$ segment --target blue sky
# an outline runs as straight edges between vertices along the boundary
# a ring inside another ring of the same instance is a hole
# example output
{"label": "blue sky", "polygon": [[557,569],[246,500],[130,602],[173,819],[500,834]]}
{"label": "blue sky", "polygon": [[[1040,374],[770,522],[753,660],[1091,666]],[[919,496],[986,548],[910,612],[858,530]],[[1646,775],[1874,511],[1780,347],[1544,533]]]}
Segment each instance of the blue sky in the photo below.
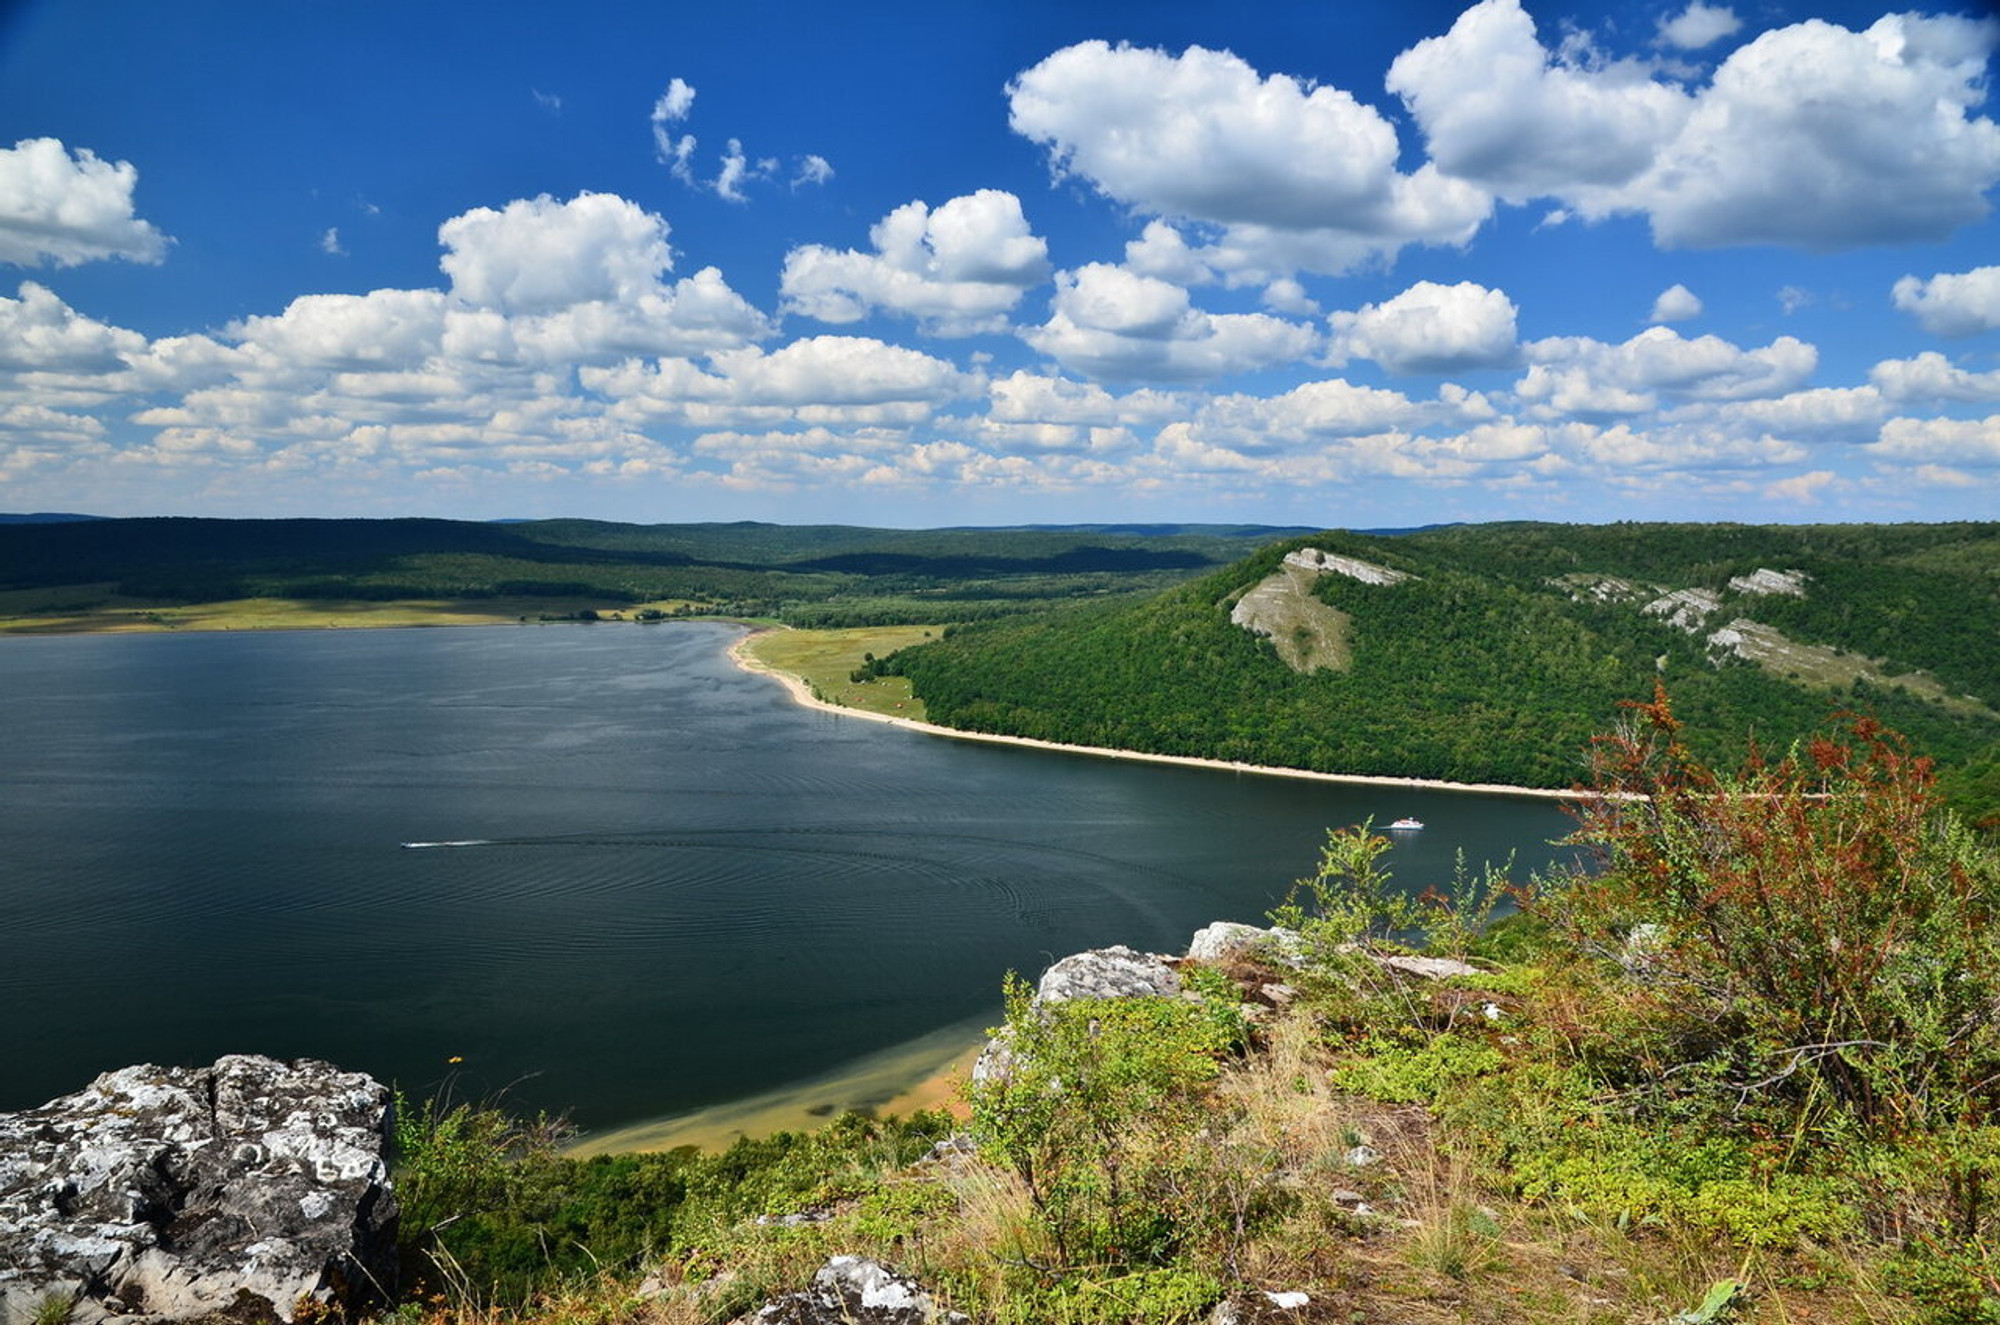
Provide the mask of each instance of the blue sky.
{"label": "blue sky", "polygon": [[2000,129],[1987,94],[2000,27],[1976,9],[1895,11],[1859,4],[1329,4],[681,5],[30,3],[0,7],[0,510],[72,509],[110,514],[580,516],[648,521],[738,519],[914,525],[1156,519],[1380,526],[1457,519],[1991,519],[2000,475]]}

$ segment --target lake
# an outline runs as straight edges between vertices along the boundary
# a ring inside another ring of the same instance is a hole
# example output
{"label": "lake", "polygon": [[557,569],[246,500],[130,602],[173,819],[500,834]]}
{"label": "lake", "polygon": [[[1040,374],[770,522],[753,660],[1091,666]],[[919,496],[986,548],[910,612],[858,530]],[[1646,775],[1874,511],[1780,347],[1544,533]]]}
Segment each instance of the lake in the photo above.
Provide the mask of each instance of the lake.
{"label": "lake", "polygon": [[1053,957],[1115,943],[1175,953],[1209,920],[1261,921],[1293,879],[1312,870],[1326,827],[1413,815],[1430,823],[1386,857],[1400,884],[1417,888],[1449,879],[1455,854],[1541,865],[1570,822],[1554,804],[1515,798],[1349,786],[1114,761],[953,741],[795,705],[772,680],[740,673],[723,654],[741,630],[721,623],[16,638],[0,641],[0,801],[7,808],[0,911],[0,1111],[30,1107],[131,1062],[204,1063],[231,1051],[318,1057],[426,1092],[568,1111],[586,1129],[612,1129],[840,1074],[859,1060],[894,1061],[901,1047],[962,1041],[998,1015],[1003,973],[1037,974]]}

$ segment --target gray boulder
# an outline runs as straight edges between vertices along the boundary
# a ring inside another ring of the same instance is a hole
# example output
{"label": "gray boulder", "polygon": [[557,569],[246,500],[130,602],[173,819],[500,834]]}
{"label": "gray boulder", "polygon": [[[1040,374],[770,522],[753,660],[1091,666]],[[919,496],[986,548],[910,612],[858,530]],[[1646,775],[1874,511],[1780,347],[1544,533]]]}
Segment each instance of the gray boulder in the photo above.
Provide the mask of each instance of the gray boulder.
{"label": "gray boulder", "polygon": [[1055,963],[1043,975],[1037,987],[1036,1001],[1042,1004],[1075,999],[1160,996],[1177,996],[1181,989],[1180,978],[1166,957],[1156,954],[1140,953],[1120,944],[1116,946],[1074,954]]}
{"label": "gray boulder", "polygon": [[396,1206],[388,1185],[385,1154],[390,1116],[389,1093],[371,1078],[308,1059],[289,1064],[257,1056],[228,1056],[205,1068],[131,1067],[103,1075],[85,1089],[36,1109],[0,1117],[0,1321],[26,1320],[50,1298],[74,1300],[73,1322],[187,1320],[226,1310],[234,1321],[292,1320],[302,1300],[354,1309],[388,1299],[396,1283]]}
{"label": "gray boulder", "polygon": [[959,1313],[941,1310],[922,1286],[870,1259],[853,1256],[834,1256],[817,1271],[808,1290],[775,1299],[753,1313],[739,1318],[733,1325],[969,1325],[969,1318]]}
{"label": "gray boulder", "polygon": [[1196,932],[1190,943],[1187,954],[1190,959],[1208,962],[1222,961],[1244,951],[1281,965],[1295,967],[1303,965],[1303,937],[1295,931],[1280,927],[1266,929],[1237,922],[1217,921]]}
{"label": "gray boulder", "polygon": [[[1076,953],[1062,959],[1044,971],[1031,1004],[1036,1007],[1073,1000],[1130,997],[1179,996],[1182,985],[1178,974],[1166,956],[1138,952],[1121,944],[1107,948]],[[1007,1079],[1012,1069],[1015,1054],[1005,1031],[989,1040],[972,1067],[971,1078],[975,1084]]]}

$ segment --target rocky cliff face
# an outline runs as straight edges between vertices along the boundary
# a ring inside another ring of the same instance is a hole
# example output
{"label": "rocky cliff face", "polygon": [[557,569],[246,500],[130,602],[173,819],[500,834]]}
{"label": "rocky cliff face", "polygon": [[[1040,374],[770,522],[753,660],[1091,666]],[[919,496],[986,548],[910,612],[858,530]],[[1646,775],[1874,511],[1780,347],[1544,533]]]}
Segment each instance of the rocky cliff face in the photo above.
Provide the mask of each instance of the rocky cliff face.
{"label": "rocky cliff face", "polygon": [[85,1089],[32,1111],[0,1116],[0,1321],[24,1320],[50,1299],[73,1301],[73,1322],[188,1320],[225,1312],[232,1321],[291,1320],[305,1300],[348,1308],[386,1299],[396,1286],[395,1204],[387,1183],[388,1091],[373,1079],[307,1059],[289,1064],[254,1056],[229,1056],[206,1068],[131,1067],[103,1075]]}

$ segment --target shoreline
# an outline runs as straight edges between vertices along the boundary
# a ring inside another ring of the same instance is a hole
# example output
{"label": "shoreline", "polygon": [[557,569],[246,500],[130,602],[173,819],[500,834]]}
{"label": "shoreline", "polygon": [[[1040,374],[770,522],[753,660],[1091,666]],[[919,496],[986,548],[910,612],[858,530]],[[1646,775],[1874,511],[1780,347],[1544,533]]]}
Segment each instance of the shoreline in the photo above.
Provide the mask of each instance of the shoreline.
{"label": "shoreline", "polygon": [[929,735],[1066,754],[1266,776],[1355,785],[1510,796],[1543,800],[1574,801],[1593,798],[1592,792],[1378,775],[1347,774],[1236,762],[1196,756],[1179,756],[1057,742],[1034,738],[960,730],[925,721],[866,711],[830,703],[815,696],[802,678],[773,667],[750,655],[747,646],[760,635],[788,627],[752,627],[728,648],[727,657],[742,671],[775,679],[803,707],[903,728]]}
{"label": "shoreline", "polygon": [[963,1118],[963,1086],[998,1014],[997,1010],[871,1052],[817,1075],[677,1114],[647,1119],[584,1135],[562,1148],[564,1154],[577,1158],[630,1153],[655,1153],[689,1146],[716,1153],[741,1138],[761,1138],[782,1131],[804,1131],[819,1128],[840,1112],[853,1111],[876,1117],[906,1116],[925,1109],[943,1109]]}

